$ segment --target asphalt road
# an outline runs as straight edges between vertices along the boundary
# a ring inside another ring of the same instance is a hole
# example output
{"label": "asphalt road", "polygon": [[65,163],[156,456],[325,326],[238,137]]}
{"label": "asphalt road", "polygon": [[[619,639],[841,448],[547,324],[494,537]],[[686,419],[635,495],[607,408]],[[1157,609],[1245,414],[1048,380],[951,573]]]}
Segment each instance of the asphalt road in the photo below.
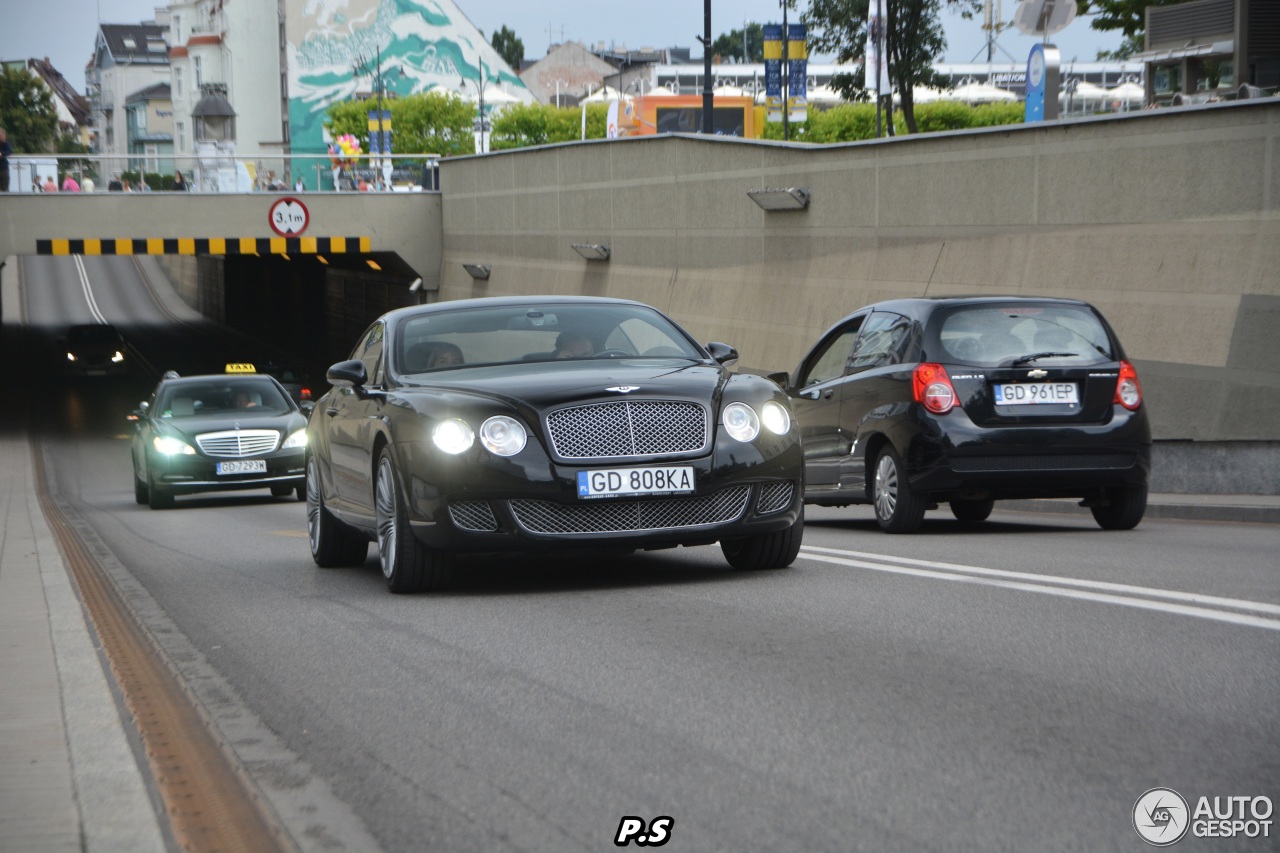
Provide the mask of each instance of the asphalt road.
{"label": "asphalt road", "polygon": [[[669,850],[1146,850],[1131,822],[1134,803],[1148,788],[1169,787],[1186,797],[1280,796],[1280,576],[1275,526],[1146,520],[1135,532],[1101,532],[1090,518],[997,511],[989,523],[967,528],[938,512],[918,535],[891,537],[877,531],[869,509],[810,509],[802,557],[788,570],[744,574],[728,568],[716,547],[637,554],[461,560],[458,588],[446,594],[392,597],[384,587],[373,548],[363,569],[318,570],[308,556],[304,504],[255,493],[180,498],[174,511],[154,511],[134,503],[124,415],[152,379],[142,370],[119,382],[64,383],[55,372],[57,326],[74,321],[76,291],[61,273],[37,283],[34,259],[25,259],[28,371],[43,378],[31,406],[56,491],[231,742],[304,849],[349,849],[369,835],[386,851],[607,850],[624,816],[670,817]],[[169,313],[150,321],[147,291],[115,269],[96,302],[155,366],[222,358],[216,330],[193,334]],[[1275,825],[1267,839],[1183,838],[1178,850],[1277,850]],[[294,794],[320,785],[342,805],[330,815],[307,815]]]}

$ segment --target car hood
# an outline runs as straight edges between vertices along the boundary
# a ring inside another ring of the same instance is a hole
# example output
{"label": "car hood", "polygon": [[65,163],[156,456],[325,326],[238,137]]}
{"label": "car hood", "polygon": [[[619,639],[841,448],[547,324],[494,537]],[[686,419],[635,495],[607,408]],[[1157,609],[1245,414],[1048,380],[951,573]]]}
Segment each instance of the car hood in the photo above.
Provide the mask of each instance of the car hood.
{"label": "car hood", "polygon": [[542,411],[565,404],[605,399],[640,398],[683,398],[718,401],[730,373],[718,364],[671,358],[657,359],[632,358],[537,362],[459,368],[404,377],[400,393],[410,393],[414,390],[462,392],[495,398],[517,408],[530,407]]}

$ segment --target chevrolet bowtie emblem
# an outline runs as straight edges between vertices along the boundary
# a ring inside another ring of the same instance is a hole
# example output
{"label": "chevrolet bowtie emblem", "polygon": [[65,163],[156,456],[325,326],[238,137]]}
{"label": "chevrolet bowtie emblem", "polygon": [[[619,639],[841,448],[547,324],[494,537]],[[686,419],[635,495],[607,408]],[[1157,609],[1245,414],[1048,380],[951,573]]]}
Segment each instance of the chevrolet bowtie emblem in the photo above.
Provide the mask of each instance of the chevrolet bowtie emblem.
{"label": "chevrolet bowtie emblem", "polygon": [[605,388],[604,390],[614,392],[625,394],[635,390],[639,390],[639,386],[619,385],[621,386],[614,386]]}
{"label": "chevrolet bowtie emblem", "polygon": [[1046,377],[1049,373],[1045,370],[1040,369],[1030,370],[1027,377],[1034,379],[1038,379]]}

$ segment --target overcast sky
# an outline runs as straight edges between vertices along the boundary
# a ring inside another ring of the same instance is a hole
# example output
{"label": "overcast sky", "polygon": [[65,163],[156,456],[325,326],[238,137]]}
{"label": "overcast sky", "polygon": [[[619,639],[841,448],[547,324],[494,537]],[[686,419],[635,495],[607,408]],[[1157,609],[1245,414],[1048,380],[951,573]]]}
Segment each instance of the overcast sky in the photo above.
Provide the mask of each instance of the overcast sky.
{"label": "overcast sky", "polygon": [[[602,41],[611,48],[688,47],[695,58],[703,54],[696,39],[704,30],[703,4],[692,0],[650,0],[644,3],[612,3],[595,0],[562,0],[551,9],[526,0],[456,0],[462,11],[487,37],[505,24],[524,42],[526,59],[543,57],[550,43],[571,40],[593,45]],[[82,93],[85,86],[83,69],[91,57],[98,23],[136,23],[153,18],[155,7],[167,5],[158,0],[0,0],[0,60],[49,57],[55,67]],[[781,8],[777,0],[712,0],[712,36],[742,28],[745,22],[781,22]],[[1120,42],[1119,34],[1092,30],[1087,19],[1079,18],[1054,39],[1064,60],[1093,61],[1099,49],[1114,50]],[[986,61],[985,39],[980,20],[965,21],[956,16],[946,16],[946,29],[949,45],[944,62]],[[1036,39],[1011,30],[999,37],[996,61],[1024,63]],[[992,0],[1000,4],[1005,20],[1012,19],[1015,0]]]}

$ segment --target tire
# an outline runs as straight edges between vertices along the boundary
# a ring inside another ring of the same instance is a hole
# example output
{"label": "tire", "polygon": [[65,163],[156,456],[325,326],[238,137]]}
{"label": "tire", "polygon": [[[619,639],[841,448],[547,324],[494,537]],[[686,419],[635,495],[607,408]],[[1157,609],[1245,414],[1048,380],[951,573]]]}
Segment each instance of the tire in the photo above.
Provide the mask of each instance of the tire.
{"label": "tire", "polygon": [[886,445],[877,458],[873,488],[873,503],[876,519],[882,530],[891,533],[908,533],[916,531],[921,525],[928,503],[925,499],[915,493],[905,475],[905,470],[900,457],[892,446]]}
{"label": "tire", "polygon": [[295,490],[297,500],[301,502],[306,501],[307,497],[307,492],[305,482],[304,484],[298,485]]}
{"label": "tire", "polygon": [[284,485],[276,485],[271,487],[271,494],[276,497],[286,497],[295,493],[295,487]]}
{"label": "tire", "polygon": [[954,500],[950,502],[950,508],[952,513],[957,520],[967,523],[978,523],[986,520],[994,509],[994,499],[973,499],[971,500]]}
{"label": "tire", "polygon": [[409,526],[407,507],[394,472],[390,448],[384,448],[379,459],[375,487],[375,517],[381,566],[388,589],[395,594],[408,594],[423,591],[438,591],[448,588],[452,580],[455,557],[450,553],[433,550],[422,544],[413,534]]}
{"label": "tire", "polygon": [[307,505],[307,530],[313,561],[321,568],[356,567],[364,564],[367,555],[369,542],[364,536],[345,526],[331,515],[324,505],[321,491],[317,464],[313,457],[308,459],[306,480],[304,488]]}
{"label": "tire", "polygon": [[149,502],[149,489],[148,484],[141,479],[136,472],[134,473],[135,499],[136,503],[140,505],[147,505]]}
{"label": "tire", "polygon": [[147,485],[147,492],[148,504],[152,510],[167,509],[175,507],[175,499],[172,493],[163,490],[158,487],[153,478],[149,478]]}
{"label": "tire", "polygon": [[749,571],[789,567],[797,557],[803,537],[804,520],[803,508],[795,523],[786,529],[737,539],[721,540],[720,545],[725,559],[735,569]]}
{"label": "tire", "polygon": [[1108,490],[1104,497],[1107,503],[1092,506],[1091,511],[1097,524],[1102,528],[1108,530],[1129,530],[1137,526],[1144,516],[1148,497],[1148,488],[1145,484],[1140,486],[1128,487],[1119,487]]}

